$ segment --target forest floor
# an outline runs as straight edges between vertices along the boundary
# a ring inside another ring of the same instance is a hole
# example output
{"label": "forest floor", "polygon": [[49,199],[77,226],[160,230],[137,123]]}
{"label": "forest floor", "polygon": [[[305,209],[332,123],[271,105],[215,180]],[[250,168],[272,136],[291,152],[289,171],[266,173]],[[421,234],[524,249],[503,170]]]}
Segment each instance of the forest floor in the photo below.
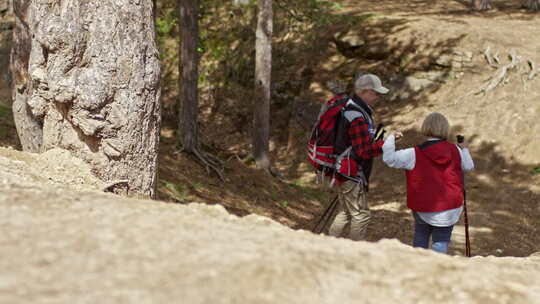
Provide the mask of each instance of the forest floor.
{"label": "forest floor", "polygon": [[[478,88],[497,71],[486,64],[483,54],[487,46],[499,52],[505,63],[510,49],[540,65],[540,42],[532,39],[540,26],[540,17],[509,6],[503,1],[494,1],[498,9],[485,14],[471,13],[464,1],[414,1],[388,0],[376,1],[359,0],[344,2],[344,15],[371,15],[370,21],[360,27],[348,28],[348,24],[335,24],[328,27],[328,32],[321,32],[320,46],[305,50],[301,57],[293,56],[282,59],[291,61],[290,70],[312,69],[313,75],[305,89],[298,93],[298,100],[307,100],[316,105],[331,95],[325,85],[326,81],[361,70],[377,73],[390,84],[398,75],[422,79],[419,75],[442,69],[434,61],[457,50],[474,54],[471,65],[454,69],[451,77],[424,85],[409,84],[406,88],[400,87],[401,95],[382,100],[375,108],[376,119],[385,123],[389,130],[401,130],[406,135],[400,146],[409,147],[422,141],[417,129],[428,112],[439,111],[448,117],[456,132],[461,132],[472,140],[470,147],[477,170],[466,176],[467,202],[473,255],[527,256],[540,250],[540,176],[535,170],[540,164],[538,116],[540,117],[539,93],[540,77],[524,82],[517,71],[506,83],[483,95],[468,94]],[[270,177],[256,170],[249,149],[249,109],[227,106],[227,101],[240,98],[245,92],[223,93],[224,104],[218,112],[215,103],[207,101],[202,103],[201,132],[205,148],[219,156],[225,162],[225,183],[210,174],[190,157],[176,152],[174,124],[165,122],[162,131],[159,170],[158,199],[173,203],[199,202],[222,205],[230,212],[241,216],[253,213],[266,216],[295,229],[311,229],[332,197],[332,191],[314,183],[314,174],[305,161],[306,129],[291,119],[291,105],[283,108],[273,104],[271,149],[275,168],[282,174],[281,178]],[[413,220],[405,204],[405,181],[403,171],[387,169],[379,158],[375,164],[369,199],[372,210],[372,221],[368,230],[368,241],[391,238],[410,244],[412,236]],[[358,31],[370,39],[384,42],[391,54],[382,60],[343,56],[330,40],[334,33],[346,30]],[[1,145],[19,148],[6,91],[0,94],[0,136]],[[464,227],[461,221],[455,228],[450,254],[464,255]],[[287,80],[290,75],[282,71],[274,76],[275,81]]]}

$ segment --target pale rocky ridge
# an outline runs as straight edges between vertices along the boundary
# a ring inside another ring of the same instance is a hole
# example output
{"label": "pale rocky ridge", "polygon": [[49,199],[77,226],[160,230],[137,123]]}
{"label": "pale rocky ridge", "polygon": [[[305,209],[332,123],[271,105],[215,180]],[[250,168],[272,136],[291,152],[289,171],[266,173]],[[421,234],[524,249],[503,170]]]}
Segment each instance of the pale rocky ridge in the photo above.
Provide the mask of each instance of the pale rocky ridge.
{"label": "pale rocky ridge", "polygon": [[316,235],[306,231],[294,231],[267,218],[251,215],[241,218],[228,214],[223,207],[199,204],[179,205],[147,200],[130,199],[99,191],[103,185],[91,175],[89,168],[83,161],[71,157],[67,151],[55,150],[39,155],[0,148],[0,218],[2,253],[0,263],[0,303],[416,303],[538,303],[540,299],[540,278],[540,257],[536,255],[524,258],[474,257],[470,259],[437,254],[431,251],[412,248],[395,240],[383,240],[376,243],[357,242]]}

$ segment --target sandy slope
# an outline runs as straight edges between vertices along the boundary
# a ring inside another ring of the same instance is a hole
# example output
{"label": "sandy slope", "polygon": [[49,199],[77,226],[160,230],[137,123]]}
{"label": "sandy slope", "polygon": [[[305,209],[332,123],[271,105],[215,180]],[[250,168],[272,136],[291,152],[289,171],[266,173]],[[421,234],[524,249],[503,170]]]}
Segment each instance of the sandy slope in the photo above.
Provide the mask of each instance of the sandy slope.
{"label": "sandy slope", "polygon": [[[95,185],[88,184],[84,188],[76,181],[55,180],[53,175],[40,174],[27,164],[45,160],[40,156],[0,149],[0,243],[2,247],[0,263],[0,303],[11,303],[397,303],[535,303],[540,297],[540,286],[530,283],[540,281],[540,261],[537,257],[517,258],[478,257],[470,259],[448,256],[406,246],[392,239],[375,243],[357,242],[314,235],[305,231],[294,231],[269,219],[253,215],[241,218],[229,214],[220,206],[192,204],[186,206],[123,198],[97,191]],[[84,166],[73,165],[82,171],[81,177],[88,178]],[[79,162],[64,155],[64,159],[74,164]],[[62,152],[56,151],[56,160]],[[75,185],[80,189],[69,188]]]}

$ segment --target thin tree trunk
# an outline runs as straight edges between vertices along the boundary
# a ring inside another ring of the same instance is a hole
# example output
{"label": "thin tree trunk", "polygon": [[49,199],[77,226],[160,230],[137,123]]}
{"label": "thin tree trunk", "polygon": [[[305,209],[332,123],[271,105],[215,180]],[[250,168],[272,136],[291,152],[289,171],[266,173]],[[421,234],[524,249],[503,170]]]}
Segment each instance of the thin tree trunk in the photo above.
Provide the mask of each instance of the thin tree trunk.
{"label": "thin tree trunk", "polygon": [[198,75],[199,55],[197,50],[199,41],[199,27],[198,23],[199,7],[199,0],[178,0],[178,6],[180,10],[181,44],[180,50],[181,56],[180,74],[181,76],[180,82],[181,94],[179,117],[179,131],[180,141],[184,150],[191,152],[198,150],[199,146],[198,121]]}
{"label": "thin tree trunk", "polygon": [[157,16],[157,0],[153,0],[153,16],[154,24],[155,24]]}
{"label": "thin tree trunk", "polygon": [[534,11],[540,10],[540,0],[523,0],[522,6],[530,10],[536,10]]}
{"label": "thin tree trunk", "polygon": [[62,148],[68,150],[91,165],[94,173],[102,180],[109,183],[127,180],[129,194],[154,197],[157,178],[157,162],[161,117],[159,100],[160,90],[160,73],[159,56],[155,41],[151,0],[145,0],[120,3],[116,0],[86,1],[57,0],[53,1],[31,1],[29,9],[31,36],[31,50],[28,64],[27,83],[34,86],[26,100],[32,111],[43,115],[43,150]]}
{"label": "thin tree trunk", "polygon": [[184,152],[188,153],[196,157],[197,161],[206,167],[207,171],[211,169],[216,172],[220,179],[224,182],[223,171],[223,164],[218,158],[210,154],[200,150],[198,123],[198,78],[199,74],[198,69],[200,59],[198,54],[199,38],[199,0],[178,0],[177,5],[180,12],[180,24],[181,42],[180,47],[181,59],[179,68],[181,77],[179,83],[181,90],[179,105],[179,115],[178,134],[180,143]]}
{"label": "thin tree trunk", "polygon": [[272,0],[258,0],[258,18],[256,36],[256,56],[255,79],[255,91],[253,127],[253,152],[257,168],[270,172],[269,145],[270,100],[271,96],[270,86],[271,82],[272,52],[273,17]]}
{"label": "thin tree trunk", "polygon": [[472,6],[474,10],[483,11],[485,10],[489,10],[493,8],[491,0],[472,0]]}
{"label": "thin tree trunk", "polygon": [[0,20],[8,22],[0,22],[0,68],[2,72],[0,75],[0,89],[9,88],[11,87],[11,71],[9,70],[10,62],[10,55],[12,43],[13,29],[13,23],[10,21],[12,16],[12,5],[10,0],[0,0]]}
{"label": "thin tree trunk", "polygon": [[32,37],[30,31],[30,26],[33,17],[30,8],[31,0],[19,0],[13,2],[13,9],[15,16],[15,23],[13,31],[13,38],[10,63],[10,67],[12,78],[12,108],[14,120],[23,151],[40,153],[43,140],[43,123],[44,109],[43,104],[29,103],[33,90],[33,85],[28,69],[32,43]]}

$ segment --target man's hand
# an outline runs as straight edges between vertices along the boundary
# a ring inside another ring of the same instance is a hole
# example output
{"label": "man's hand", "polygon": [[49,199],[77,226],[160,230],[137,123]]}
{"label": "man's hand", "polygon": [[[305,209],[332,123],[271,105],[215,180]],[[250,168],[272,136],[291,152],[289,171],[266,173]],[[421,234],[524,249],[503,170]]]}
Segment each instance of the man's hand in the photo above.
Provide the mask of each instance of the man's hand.
{"label": "man's hand", "polygon": [[396,141],[400,140],[403,136],[404,135],[400,132],[398,131],[394,133],[395,139]]}
{"label": "man's hand", "polygon": [[461,142],[463,143],[458,143],[458,146],[462,149],[468,148],[468,144],[465,142]]}

